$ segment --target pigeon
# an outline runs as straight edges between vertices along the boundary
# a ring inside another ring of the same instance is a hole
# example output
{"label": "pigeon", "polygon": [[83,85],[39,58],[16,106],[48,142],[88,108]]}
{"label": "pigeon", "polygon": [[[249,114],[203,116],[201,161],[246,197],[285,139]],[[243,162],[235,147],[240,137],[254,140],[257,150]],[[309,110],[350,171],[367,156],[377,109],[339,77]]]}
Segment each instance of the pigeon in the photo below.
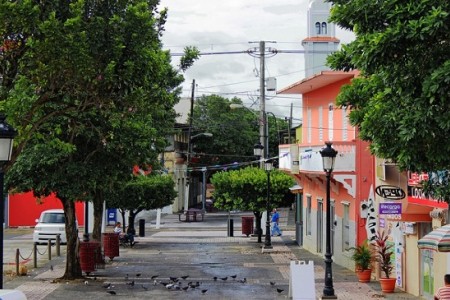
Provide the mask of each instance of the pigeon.
{"label": "pigeon", "polygon": [[200,293],[205,294],[208,290],[207,289],[204,289],[200,291],[202,292]]}
{"label": "pigeon", "polygon": [[84,284],[87,285],[88,285],[88,281],[84,281]]}
{"label": "pigeon", "polygon": [[238,281],[241,283],[245,283],[248,281],[246,280],[248,279],[244,278]]}
{"label": "pigeon", "polygon": [[106,292],[110,294],[112,295],[116,295],[116,292],[112,290]]}
{"label": "pigeon", "polygon": [[277,292],[279,293],[281,293],[285,290],[283,289],[277,288]]}
{"label": "pigeon", "polygon": [[187,287],[182,287],[182,290],[187,291],[189,288],[189,286],[185,286]]}
{"label": "pigeon", "polygon": [[181,276],[182,279],[185,280],[190,276],[186,275],[185,276]]}
{"label": "pigeon", "polygon": [[275,282],[271,281],[270,280],[270,285],[273,286],[276,284]]}
{"label": "pigeon", "polygon": [[137,273],[136,276],[136,277],[140,277],[141,275],[141,273]]}
{"label": "pigeon", "polygon": [[214,279],[212,280],[217,281],[217,277],[216,276],[212,278]]}
{"label": "pigeon", "polygon": [[160,275],[155,275],[151,276],[151,279],[154,279],[158,277]]}
{"label": "pigeon", "polygon": [[135,281],[133,280],[130,282],[125,284],[132,286],[136,285],[135,284]]}
{"label": "pigeon", "polygon": [[177,282],[178,280],[178,278],[176,277],[169,277],[169,279],[173,282]]}
{"label": "pigeon", "polygon": [[105,283],[103,286],[103,288],[109,289],[111,287],[111,283]]}
{"label": "pigeon", "polygon": [[222,279],[220,280],[226,281],[228,277],[224,277],[219,279]]}
{"label": "pigeon", "polygon": [[237,275],[232,275],[230,276],[232,279],[236,279]]}
{"label": "pigeon", "polygon": [[144,290],[148,290],[148,288],[142,284],[141,283],[141,286]]}
{"label": "pigeon", "polygon": [[53,265],[50,265],[50,270],[53,271],[54,270]]}

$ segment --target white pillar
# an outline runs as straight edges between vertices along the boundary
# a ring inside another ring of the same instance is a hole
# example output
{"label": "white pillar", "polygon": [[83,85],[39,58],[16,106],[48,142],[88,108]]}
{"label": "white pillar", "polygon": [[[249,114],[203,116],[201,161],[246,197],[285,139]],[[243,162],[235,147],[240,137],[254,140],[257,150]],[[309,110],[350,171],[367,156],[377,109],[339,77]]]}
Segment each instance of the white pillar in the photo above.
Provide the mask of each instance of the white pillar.
{"label": "white pillar", "polygon": [[159,229],[160,228],[161,218],[161,209],[159,208],[157,209],[156,224],[156,229]]}

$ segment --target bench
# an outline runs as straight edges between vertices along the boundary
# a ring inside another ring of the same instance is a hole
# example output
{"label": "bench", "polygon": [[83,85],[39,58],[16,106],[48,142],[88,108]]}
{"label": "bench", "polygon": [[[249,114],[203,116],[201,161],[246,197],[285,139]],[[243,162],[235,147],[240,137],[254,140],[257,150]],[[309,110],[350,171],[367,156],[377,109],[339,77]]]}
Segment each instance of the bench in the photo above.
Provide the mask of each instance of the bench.
{"label": "bench", "polygon": [[[204,212],[200,209],[188,209],[190,210],[178,214],[179,216],[179,221],[184,222],[192,222],[203,221],[204,216]],[[182,216],[184,216],[184,219],[182,219]]]}

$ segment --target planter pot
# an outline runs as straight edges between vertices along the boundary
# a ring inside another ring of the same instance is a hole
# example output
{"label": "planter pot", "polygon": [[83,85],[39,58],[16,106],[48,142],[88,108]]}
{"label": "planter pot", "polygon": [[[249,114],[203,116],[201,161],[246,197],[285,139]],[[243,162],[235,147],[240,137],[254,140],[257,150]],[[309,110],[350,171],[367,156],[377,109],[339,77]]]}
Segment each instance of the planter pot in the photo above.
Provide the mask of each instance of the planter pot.
{"label": "planter pot", "polygon": [[370,282],[372,270],[371,269],[368,269],[364,270],[357,270],[356,272],[359,282],[365,283]]}
{"label": "planter pot", "polygon": [[387,293],[393,293],[395,289],[396,282],[396,278],[381,278],[379,279],[381,286],[382,292]]}

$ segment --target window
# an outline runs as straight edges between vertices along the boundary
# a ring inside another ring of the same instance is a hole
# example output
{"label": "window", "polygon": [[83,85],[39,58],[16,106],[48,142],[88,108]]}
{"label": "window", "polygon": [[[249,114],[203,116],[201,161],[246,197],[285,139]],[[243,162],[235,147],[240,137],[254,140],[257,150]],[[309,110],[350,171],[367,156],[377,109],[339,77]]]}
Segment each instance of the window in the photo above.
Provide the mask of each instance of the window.
{"label": "window", "polygon": [[321,26],[320,22],[316,22],[315,24],[316,32],[317,35],[321,34]]}
{"label": "window", "polygon": [[345,107],[347,106],[343,107],[341,111],[342,111],[342,125],[343,129],[342,134],[342,139],[343,141],[347,141],[348,139],[348,132],[347,128],[348,124],[347,107]]}
{"label": "window", "polygon": [[342,251],[348,251],[350,247],[350,229],[349,216],[350,204],[346,202],[347,203],[343,203],[343,218],[342,223],[343,221],[342,232]]}
{"label": "window", "polygon": [[307,111],[307,131],[308,129],[307,137],[308,143],[311,143],[312,137],[312,112],[311,108],[308,108]]}
{"label": "window", "polygon": [[319,114],[318,112],[319,116],[319,141],[323,141],[323,108],[321,105],[319,108]]}
{"label": "window", "polygon": [[327,34],[327,24],[326,22],[322,22],[322,28],[321,33],[325,35]]}
{"label": "window", "polygon": [[310,235],[312,234],[311,231],[311,195],[308,195],[307,198],[306,216],[306,235]]}
{"label": "window", "polygon": [[333,103],[331,103],[329,104],[328,117],[328,139],[329,141],[333,141],[333,132],[334,132],[333,128],[334,120],[333,121],[334,114]]}

